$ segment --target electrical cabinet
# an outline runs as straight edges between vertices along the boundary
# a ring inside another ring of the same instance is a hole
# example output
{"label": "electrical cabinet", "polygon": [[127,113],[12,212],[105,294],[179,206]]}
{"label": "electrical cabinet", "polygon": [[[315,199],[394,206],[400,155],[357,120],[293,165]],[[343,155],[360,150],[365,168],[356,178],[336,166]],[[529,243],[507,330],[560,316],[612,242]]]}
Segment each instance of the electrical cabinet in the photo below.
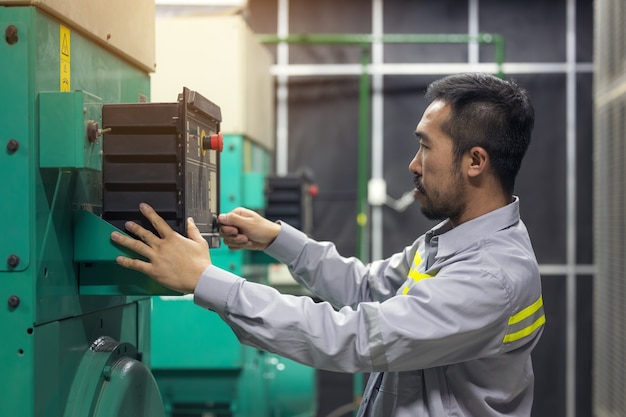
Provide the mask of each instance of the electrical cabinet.
{"label": "electrical cabinet", "polygon": [[169,103],[112,104],[103,106],[102,115],[104,130],[103,189],[103,218],[123,231],[125,221],[134,221],[154,231],[151,224],[142,216],[138,209],[140,202],[148,203],[160,214],[173,229],[186,236],[186,218],[193,217],[196,225],[211,247],[218,247],[220,242],[217,221],[219,210],[219,163],[220,153],[223,149],[223,138],[220,131],[221,113],[219,107],[195,91],[184,88],[177,102]]}

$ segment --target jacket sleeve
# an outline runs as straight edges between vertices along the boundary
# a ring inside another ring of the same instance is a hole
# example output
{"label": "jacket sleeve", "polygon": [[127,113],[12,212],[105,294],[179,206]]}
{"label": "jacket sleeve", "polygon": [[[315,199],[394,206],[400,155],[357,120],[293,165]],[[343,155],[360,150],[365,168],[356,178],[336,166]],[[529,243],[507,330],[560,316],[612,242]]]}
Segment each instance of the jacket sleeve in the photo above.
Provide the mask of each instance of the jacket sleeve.
{"label": "jacket sleeve", "polygon": [[281,223],[281,232],[265,252],[279,261],[287,265],[294,279],[321,299],[327,301],[337,308],[348,306],[355,307],[361,301],[382,301],[393,296],[405,281],[412,262],[412,254],[415,250],[409,247],[387,259],[364,265],[359,259],[352,257],[342,257],[337,251],[335,245],[329,242],[318,242],[309,238],[305,234],[285,223]]}
{"label": "jacket sleeve", "polygon": [[505,328],[507,307],[498,280],[490,279],[448,278],[444,276],[422,281],[406,295],[395,296],[383,302],[362,302],[356,308],[346,307],[336,310],[328,302],[316,303],[308,297],[299,297],[281,294],[271,287],[247,281],[215,266],[209,266],[204,272],[195,290],[194,299],[196,304],[215,311],[227,322],[242,343],[275,353],[313,367],[340,372],[400,371],[444,365],[499,353]]}
{"label": "jacket sleeve", "polygon": [[[214,266],[208,266],[193,293],[196,304],[215,311],[227,322],[242,343],[260,348],[317,368],[341,372],[398,371],[438,366],[500,353],[510,311],[510,292],[499,277],[480,271],[478,264],[465,268],[463,262],[441,270],[435,278],[423,280],[412,286],[406,295],[395,295],[397,282],[406,280],[406,258],[410,257],[404,254],[368,267],[353,259],[344,259],[337,255],[333,245],[315,242],[300,233],[281,233],[268,252],[287,264],[314,293],[326,295],[337,306],[344,304],[348,306],[335,308],[328,302],[316,303],[309,298],[281,294],[271,287],[247,281]],[[393,285],[379,283],[389,276],[396,281]],[[358,302],[361,298],[369,301]]]}

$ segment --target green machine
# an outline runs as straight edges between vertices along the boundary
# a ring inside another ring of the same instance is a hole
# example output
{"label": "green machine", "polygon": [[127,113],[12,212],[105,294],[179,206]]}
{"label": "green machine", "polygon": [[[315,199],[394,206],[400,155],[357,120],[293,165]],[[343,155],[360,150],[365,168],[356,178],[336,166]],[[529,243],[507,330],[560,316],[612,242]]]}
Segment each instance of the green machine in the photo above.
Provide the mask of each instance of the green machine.
{"label": "green machine", "polygon": [[[199,388],[192,400],[217,404],[225,411],[213,415],[252,416],[296,416],[312,406],[311,375],[299,368],[295,378],[286,377],[296,365],[278,357],[242,347],[216,318],[139,274],[119,268],[113,260],[123,252],[109,241],[118,206],[108,211],[103,206],[103,181],[120,186],[127,176],[103,178],[103,164],[106,157],[103,144],[115,143],[115,130],[123,124],[102,119],[117,104],[150,103],[150,74],[154,68],[154,1],[136,0],[131,8],[124,0],[90,3],[57,0],[19,1],[0,0],[0,98],[0,177],[4,186],[0,204],[0,307],[0,370],[0,400],[2,415],[47,417],[200,415],[189,408],[176,411],[169,398],[170,392],[184,392],[187,388],[162,385],[154,366],[176,362],[172,358],[198,358],[181,366],[192,379],[198,370],[211,376]],[[189,353],[182,347],[162,353],[170,345],[160,344],[154,321],[167,309],[158,310],[157,301],[175,307],[178,314],[188,314],[182,323],[198,323],[198,338],[192,339],[197,351]],[[183,104],[205,109],[207,104],[183,90]],[[246,265],[246,260],[229,258],[228,265]],[[181,104],[173,97],[168,109]],[[112,133],[106,125],[118,123]],[[108,221],[102,219],[107,212],[112,214]]]}
{"label": "green machine", "polygon": [[[0,205],[1,230],[0,247],[0,334],[0,368],[4,372],[0,384],[0,400],[3,416],[164,416],[164,409],[156,383],[150,371],[149,297],[120,291],[82,293],[81,277],[87,277],[91,261],[99,257],[111,264],[117,250],[106,239],[112,227],[97,216],[101,203],[102,106],[108,103],[131,103],[149,100],[149,64],[124,45],[106,46],[107,34],[99,35],[89,19],[78,15],[75,7],[55,1],[31,2],[1,1],[0,6],[0,27],[4,35],[0,41],[0,177],[5,186]],[[115,2],[104,17],[120,11],[120,2]],[[120,35],[122,28],[109,27],[108,37]],[[148,284],[144,277],[135,277],[139,286]],[[149,25],[143,16],[136,23]]]}

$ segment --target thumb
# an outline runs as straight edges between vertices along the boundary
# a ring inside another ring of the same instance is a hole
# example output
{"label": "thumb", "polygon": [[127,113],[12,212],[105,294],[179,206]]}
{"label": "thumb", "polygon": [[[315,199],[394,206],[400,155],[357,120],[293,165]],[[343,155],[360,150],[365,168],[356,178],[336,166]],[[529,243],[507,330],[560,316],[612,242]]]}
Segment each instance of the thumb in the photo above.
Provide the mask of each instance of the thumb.
{"label": "thumb", "polygon": [[220,214],[218,217],[219,222],[224,225],[234,226],[235,227],[239,227],[245,224],[246,220],[249,216],[246,216],[246,212],[239,212],[231,211],[230,213],[224,214]]}
{"label": "thumb", "polygon": [[204,240],[192,217],[188,217],[187,222],[187,233],[189,238],[197,242],[203,242]]}

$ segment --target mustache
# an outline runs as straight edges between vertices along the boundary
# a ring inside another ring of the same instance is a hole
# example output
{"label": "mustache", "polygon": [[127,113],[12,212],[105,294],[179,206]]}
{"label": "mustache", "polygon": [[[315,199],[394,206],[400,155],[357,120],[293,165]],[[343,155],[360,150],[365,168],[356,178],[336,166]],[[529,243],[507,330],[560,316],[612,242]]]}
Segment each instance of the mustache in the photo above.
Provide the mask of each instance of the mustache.
{"label": "mustache", "polygon": [[425,190],[423,187],[421,179],[423,177],[420,175],[414,174],[413,177],[413,182],[415,186],[415,187],[420,193],[425,194]]}

